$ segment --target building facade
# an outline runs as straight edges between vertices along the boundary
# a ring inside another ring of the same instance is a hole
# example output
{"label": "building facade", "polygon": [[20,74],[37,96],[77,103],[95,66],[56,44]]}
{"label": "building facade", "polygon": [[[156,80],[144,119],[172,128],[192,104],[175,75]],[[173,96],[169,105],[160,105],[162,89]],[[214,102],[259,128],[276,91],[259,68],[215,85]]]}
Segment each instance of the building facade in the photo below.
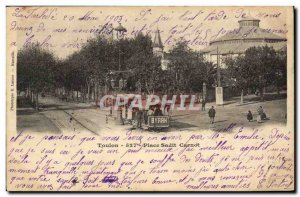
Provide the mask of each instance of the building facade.
{"label": "building facade", "polygon": [[260,28],[260,20],[253,18],[245,18],[238,21],[239,25],[239,28],[233,30],[221,37],[214,40],[210,42],[209,46],[201,51],[204,56],[206,60],[217,64],[217,60],[219,56],[219,64],[221,68],[225,66],[221,61],[227,56],[236,56],[245,54],[246,50],[251,47],[259,47],[266,46],[273,47],[275,51],[283,51],[287,49],[287,44],[286,39],[281,37],[262,28]]}

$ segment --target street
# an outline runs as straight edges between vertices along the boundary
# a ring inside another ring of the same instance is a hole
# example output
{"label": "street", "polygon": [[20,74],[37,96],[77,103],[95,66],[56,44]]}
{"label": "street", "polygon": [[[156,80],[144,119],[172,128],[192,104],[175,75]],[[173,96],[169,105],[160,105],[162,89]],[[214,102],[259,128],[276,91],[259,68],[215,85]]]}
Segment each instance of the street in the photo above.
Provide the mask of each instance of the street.
{"label": "street", "polygon": [[[283,97],[279,97],[274,99],[274,94],[266,95],[266,101],[260,103],[254,95],[245,96],[243,105],[239,103],[239,98],[237,97],[225,102],[223,106],[215,106],[214,103],[207,103],[206,107],[206,111],[180,111],[174,110],[171,115],[170,128],[164,131],[169,132],[176,130],[193,131],[207,129],[213,129],[215,130],[228,127],[232,123],[240,126],[253,127],[277,124],[286,124],[286,99]],[[66,102],[50,96],[39,99],[40,103],[40,111],[36,113],[31,106],[27,106],[18,108],[17,117],[17,125],[18,131],[25,131],[59,133],[87,133],[99,135],[106,130],[113,132],[116,130],[132,128],[132,125],[116,125],[114,118],[116,115],[116,111],[113,111],[113,116],[106,119],[106,115],[109,115],[109,111],[100,110],[94,103],[86,104],[87,103]],[[262,106],[268,118],[261,123],[256,122],[257,112],[257,107]],[[213,104],[216,110],[215,124],[210,124],[209,122],[208,111]],[[253,121],[249,122],[246,117],[248,110],[251,110],[253,114]],[[271,98],[272,100],[267,100]]]}

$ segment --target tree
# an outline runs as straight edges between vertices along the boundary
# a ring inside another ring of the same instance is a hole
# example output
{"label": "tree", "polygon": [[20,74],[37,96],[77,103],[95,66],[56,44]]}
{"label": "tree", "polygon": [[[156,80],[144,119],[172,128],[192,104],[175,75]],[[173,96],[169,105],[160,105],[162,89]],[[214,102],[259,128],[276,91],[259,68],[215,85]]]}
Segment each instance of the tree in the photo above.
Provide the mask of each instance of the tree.
{"label": "tree", "polygon": [[39,44],[34,44],[36,45],[29,46],[18,51],[18,60],[17,64],[18,70],[17,68],[18,81],[17,86],[19,90],[27,90],[27,94],[32,100],[33,98],[32,94],[36,95],[35,96],[35,109],[38,110],[39,108],[38,98],[39,94],[43,91],[47,91],[49,87],[53,86],[54,76],[55,74],[54,69],[57,62],[52,53],[45,49],[41,48]]}
{"label": "tree", "polygon": [[245,55],[241,55],[237,57],[229,57],[225,59],[225,63],[227,67],[232,78],[236,79],[237,85],[242,91],[248,88],[258,89],[260,93],[260,99],[263,100],[264,98],[264,88],[270,85],[276,84],[278,88],[284,84],[286,80],[285,74],[286,70],[286,60],[283,56],[278,54],[272,47],[265,46],[263,47],[252,47],[246,50]]}
{"label": "tree", "polygon": [[204,60],[203,56],[192,50],[188,47],[187,42],[182,41],[177,43],[173,49],[171,50],[169,55],[170,59],[169,70],[170,68],[170,79],[172,83],[170,87],[177,91],[187,91],[185,90],[194,91],[201,91],[203,82],[206,82],[209,88],[213,82],[213,73],[214,68],[212,64]]}
{"label": "tree", "polygon": [[236,84],[236,88],[238,88],[241,93],[241,103],[243,103],[243,101],[244,91],[251,87],[251,79],[252,77],[250,72],[248,71],[252,68],[248,67],[251,65],[245,63],[244,58],[243,56],[239,56],[234,58],[231,56],[229,56],[224,59],[225,66],[226,65],[227,65],[227,69],[224,70],[224,74],[230,79],[234,79],[236,81],[235,86]]}
{"label": "tree", "polygon": [[280,90],[282,87],[286,87],[287,83],[287,55],[286,51],[281,51],[277,53],[276,64],[274,65],[273,74],[274,78],[273,83],[276,87],[277,89],[277,94],[280,94]]}
{"label": "tree", "polygon": [[76,97],[76,99],[78,102],[79,92],[82,91],[82,84],[84,84],[84,78],[83,74],[81,70],[82,58],[81,54],[79,52],[75,52],[67,58],[67,59],[63,61],[62,66],[61,66],[59,71],[62,73],[66,73],[65,74],[61,76],[64,76],[64,79],[62,79],[63,84],[60,86],[56,86],[59,87],[63,87],[67,89],[69,91],[75,91],[77,92]]}
{"label": "tree", "polygon": [[125,50],[131,53],[126,55],[128,59],[125,62],[125,67],[132,70],[133,74],[130,81],[129,85],[134,86],[138,89],[139,83],[142,91],[147,91],[148,94],[152,93],[156,90],[163,88],[159,82],[162,72],[160,65],[160,59],[153,55],[152,44],[151,38],[140,33],[133,39],[128,42],[126,46],[130,49],[129,50]]}
{"label": "tree", "polygon": [[68,89],[77,91],[77,102],[78,100],[78,92],[81,92],[82,102],[86,101],[89,102],[92,90],[92,87],[94,87],[94,97],[96,97],[97,89],[98,85],[105,85],[106,81],[105,79],[109,72],[109,70],[113,70],[117,68],[117,61],[118,55],[116,45],[118,43],[110,42],[102,36],[98,36],[88,40],[81,50],[76,52],[71,55],[63,62],[64,66],[68,68],[68,71],[66,75],[66,79],[63,86]]}
{"label": "tree", "polygon": [[[89,103],[90,92],[91,88],[100,85],[104,85],[109,86],[107,79],[111,80],[113,78],[118,81],[121,79],[127,79],[126,87],[122,88],[125,90],[134,91],[138,90],[150,94],[156,91],[161,91],[168,92],[176,90],[174,89],[183,90],[198,91],[202,89],[202,84],[204,81],[208,84],[212,84],[214,78],[210,75],[213,68],[212,64],[205,62],[203,57],[198,54],[187,47],[186,43],[180,43],[171,51],[170,60],[171,58],[170,69],[165,71],[161,69],[161,59],[153,54],[152,40],[150,36],[139,33],[135,38],[127,38],[116,41],[110,41],[106,38],[102,36],[98,36],[89,40],[81,50],[69,56],[63,63],[69,69],[63,70],[65,80],[61,79],[65,88],[80,90],[81,93],[88,96],[87,100]],[[126,72],[114,72],[112,76],[110,71],[118,71],[119,69]]]}

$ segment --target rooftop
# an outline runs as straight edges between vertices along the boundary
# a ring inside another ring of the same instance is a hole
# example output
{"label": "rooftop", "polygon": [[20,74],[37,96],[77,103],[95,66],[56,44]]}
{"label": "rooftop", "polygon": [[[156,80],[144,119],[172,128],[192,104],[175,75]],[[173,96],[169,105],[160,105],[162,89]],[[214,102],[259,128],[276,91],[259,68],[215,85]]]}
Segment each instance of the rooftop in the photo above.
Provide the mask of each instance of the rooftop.
{"label": "rooftop", "polygon": [[153,44],[153,47],[156,47],[163,48],[163,44],[162,43],[160,33],[158,28],[155,33]]}
{"label": "rooftop", "polygon": [[230,43],[218,45],[212,45],[201,51],[205,53],[209,52],[211,55],[215,55],[220,54],[220,55],[231,54],[241,54],[245,53],[246,50],[251,47],[261,47],[266,46],[273,47],[275,51],[282,51],[286,50],[287,44],[286,46],[286,42],[269,43],[265,43],[261,42],[262,43],[256,43],[251,42],[247,43],[242,43],[244,44],[236,43]]}
{"label": "rooftop", "polygon": [[225,54],[236,53],[234,54],[244,53],[248,48],[256,46],[269,46],[273,47],[277,51],[286,48],[286,38],[281,37],[273,33],[269,32],[269,30],[260,28],[259,25],[260,20],[250,17],[239,20],[240,27],[232,30],[223,36],[216,39],[210,42],[210,46],[209,46],[201,51],[205,53],[209,52],[211,54],[217,54],[217,47],[219,54]]}
{"label": "rooftop", "polygon": [[251,26],[243,26],[233,30],[221,37],[216,39],[216,40],[210,42],[210,44],[212,44],[216,42],[232,40],[236,40],[255,39],[269,39],[285,41],[286,39],[279,36],[275,34],[271,33],[266,30],[259,27]]}

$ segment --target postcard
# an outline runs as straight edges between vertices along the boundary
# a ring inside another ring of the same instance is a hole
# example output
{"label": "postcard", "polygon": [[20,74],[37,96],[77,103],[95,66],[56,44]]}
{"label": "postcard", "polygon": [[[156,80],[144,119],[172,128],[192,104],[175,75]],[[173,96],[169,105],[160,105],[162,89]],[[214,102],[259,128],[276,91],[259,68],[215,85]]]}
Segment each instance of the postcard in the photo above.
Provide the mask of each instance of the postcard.
{"label": "postcard", "polygon": [[109,192],[154,192],[173,192],[177,191],[202,192],[295,191],[295,183],[294,60],[294,7],[176,7],[103,7],[45,7],[18,6],[7,7],[6,42],[6,66],[7,86],[6,99],[7,113],[6,186],[8,191],[26,191],[69,192],[80,191]]}

